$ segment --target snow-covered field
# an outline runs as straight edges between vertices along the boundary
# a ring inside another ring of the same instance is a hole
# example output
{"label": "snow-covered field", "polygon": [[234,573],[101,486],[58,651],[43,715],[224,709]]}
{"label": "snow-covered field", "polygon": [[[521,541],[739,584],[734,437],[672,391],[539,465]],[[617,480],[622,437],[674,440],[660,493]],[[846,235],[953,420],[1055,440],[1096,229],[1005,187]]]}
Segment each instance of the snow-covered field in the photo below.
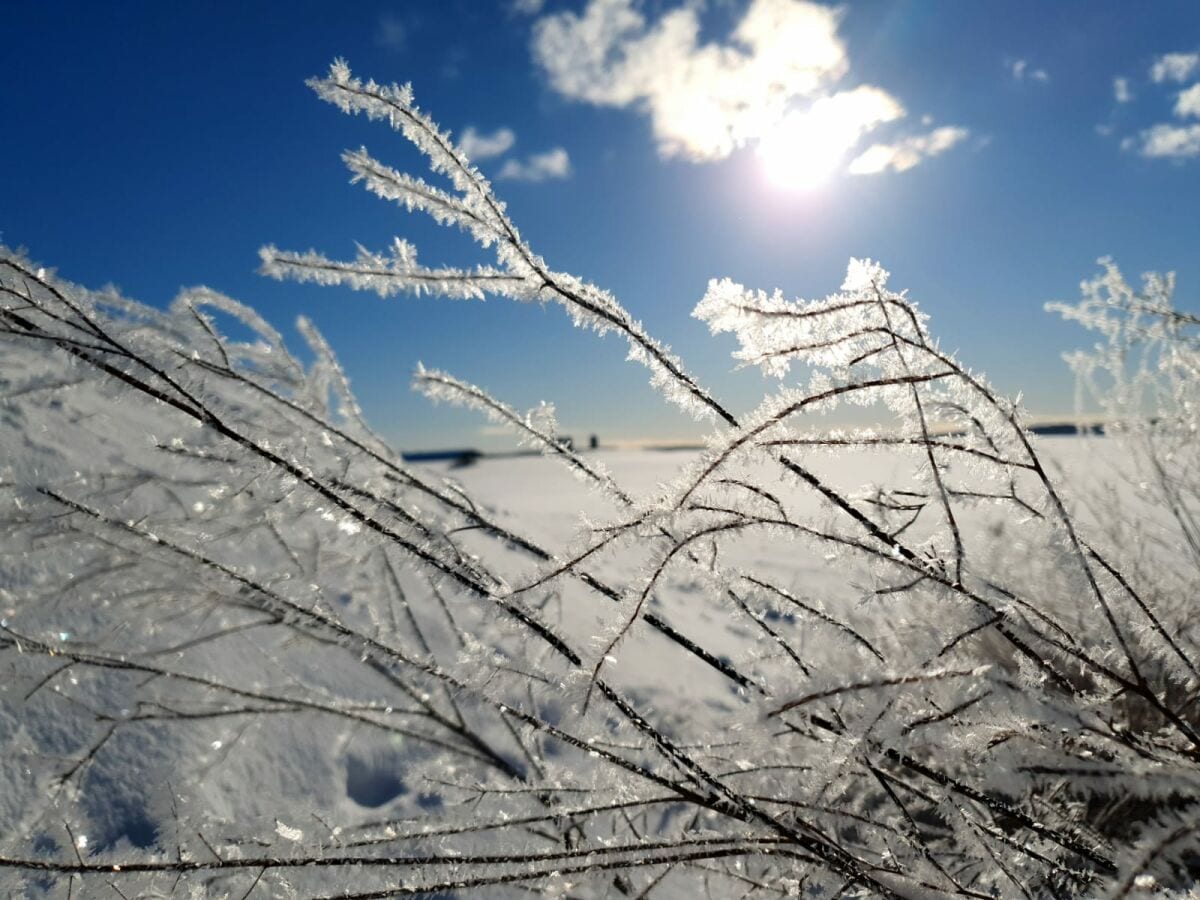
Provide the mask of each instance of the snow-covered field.
{"label": "snow-covered field", "polygon": [[[441,465],[429,469],[458,482],[503,523],[522,528],[546,547],[564,553],[595,526],[614,518],[611,500],[545,457],[533,456],[486,458],[468,467]],[[870,621],[878,612],[863,605],[875,579],[863,561],[787,534],[767,531],[721,542],[719,564],[726,569],[757,574],[847,621]],[[1164,516],[1141,500],[1132,481],[1128,445],[1101,437],[1034,437],[1035,446],[1048,469],[1063,486],[1067,500],[1083,523],[1113,525],[1109,512],[1115,504],[1126,508],[1126,524],[1139,528],[1143,536]],[[734,660],[753,659],[760,637],[736,611],[713,599],[714,586],[683,568],[659,584],[649,607],[670,624],[719,656]],[[648,685],[665,696],[654,702],[705,706],[728,713],[729,682],[694,658],[684,657],[653,631],[642,629],[622,649],[615,673],[630,684]],[[604,467],[631,496],[645,498],[668,494],[697,462],[700,451],[601,450],[587,456]],[[878,485],[900,485],[920,474],[920,456],[879,450],[857,450],[812,460],[812,467],[826,482],[865,492]],[[765,465],[743,472],[746,482],[767,487],[787,508],[789,518],[818,526],[836,519],[816,492],[798,484],[777,466]],[[985,505],[973,515],[964,512],[965,543],[991,546],[994,553],[1018,556],[1025,548],[1010,509]],[[819,660],[830,637],[801,617],[764,608],[773,626],[802,654],[809,645]],[[596,571],[615,584],[629,584],[645,573],[646,559],[633,545],[597,564]],[[594,600],[585,612],[558,607],[554,614],[573,623],[575,634],[612,626],[613,612]],[[501,568],[505,562],[491,541],[480,538],[473,547]]]}
{"label": "snow-covered field", "polygon": [[[172,671],[210,671],[227,683],[343,704],[352,699],[369,715],[362,723],[304,714],[213,716],[209,722],[146,719],[106,733],[104,724],[130,715],[113,690],[146,686],[143,680],[87,681],[79,667],[9,655],[0,707],[0,823],[0,845],[18,848],[32,836],[37,853],[61,858],[69,820],[75,846],[90,861],[125,861],[147,851],[162,859],[185,847],[196,857],[195,823],[212,843],[258,834],[264,852],[285,855],[305,841],[317,841],[329,854],[354,837],[378,838],[382,828],[435,827],[475,809],[481,817],[503,813],[503,803],[481,794],[473,767],[415,772],[431,752],[418,741],[368,725],[396,694],[386,680],[345,662],[343,647],[312,644],[296,654],[291,632],[247,629],[188,646],[192,639],[235,626],[212,606],[142,607],[135,606],[63,629],[62,649],[82,651],[114,641],[111,629],[143,607],[154,620],[153,644],[131,657],[167,663]],[[763,601],[748,615],[732,608],[693,565],[670,570],[644,609],[723,661],[770,681],[775,702],[790,691],[778,683],[779,661],[765,656],[755,615],[811,669],[791,693],[823,683],[822,661],[855,650],[843,637],[802,614]],[[490,518],[559,555],[629,513],[543,456],[484,458],[469,467],[421,466],[432,480],[452,479]],[[762,713],[745,690],[639,621],[605,662],[605,675],[672,733],[733,737]],[[860,633],[869,634],[881,611],[866,601],[879,576],[850,555],[771,531],[722,542],[718,564],[728,572],[752,572]],[[1086,522],[1107,484],[1120,484],[1132,518],[1137,492],[1121,474],[1123,444],[1105,439],[1049,438],[1036,445]],[[665,495],[697,463],[698,452],[600,451],[587,455],[633,497]],[[813,464],[823,479],[843,485],[902,484],[921,468],[919,457],[879,451],[850,451]],[[607,632],[627,612],[583,592],[561,589],[541,600],[544,617],[576,641]],[[819,526],[833,515],[814,493],[778,472],[749,469],[738,477],[767,489],[793,520]],[[430,635],[434,655],[447,659],[462,651],[438,625],[429,582],[415,569],[399,573],[411,610]],[[589,571],[615,586],[636,585],[647,572],[648,560],[636,542],[594,558]],[[467,531],[460,540],[515,586],[530,560],[484,534]],[[963,522],[967,543],[990,542],[997,552],[1025,553],[1002,532],[1011,513],[990,507]],[[354,588],[342,586],[331,601],[339,619],[368,629],[382,611],[362,609]],[[919,642],[942,627],[908,615],[898,617],[891,640]],[[62,891],[60,879],[0,873],[12,892]],[[556,686],[562,719],[585,697],[580,683]],[[315,890],[330,882],[291,873],[290,884]],[[344,577],[346,569],[320,549],[313,572],[327,561]],[[439,587],[452,609],[464,604],[444,582]],[[540,697],[541,714],[554,718],[553,703]],[[81,705],[96,709],[98,721],[77,714]],[[551,763],[557,753],[546,743],[540,750]],[[96,576],[99,597],[106,593],[103,573]],[[507,664],[537,666],[517,655]],[[211,886],[237,891],[237,880]]]}

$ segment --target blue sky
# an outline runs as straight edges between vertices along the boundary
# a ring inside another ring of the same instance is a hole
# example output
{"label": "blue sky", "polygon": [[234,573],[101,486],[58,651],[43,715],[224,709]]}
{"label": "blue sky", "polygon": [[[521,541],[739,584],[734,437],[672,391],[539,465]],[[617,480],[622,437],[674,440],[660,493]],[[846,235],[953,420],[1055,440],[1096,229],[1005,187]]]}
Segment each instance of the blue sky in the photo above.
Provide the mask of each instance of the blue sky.
{"label": "blue sky", "polygon": [[[729,406],[746,411],[772,386],[753,371],[733,372],[730,338],[713,339],[689,314],[713,276],[808,298],[836,290],[851,256],[878,258],[931,316],[934,334],[1009,394],[1021,391],[1035,414],[1070,411],[1072,384],[1058,354],[1090,339],[1041,311],[1045,300],[1072,298],[1100,255],[1112,255],[1128,274],[1174,268],[1187,306],[1200,278],[1200,36],[1200,6],[1194,2],[851,2],[835,8],[789,0],[542,0],[415,0],[389,3],[24,3],[6,11],[5,74],[0,90],[6,133],[0,148],[0,239],[88,286],[111,282],[143,302],[165,304],[180,287],[204,283],[250,303],[286,332],[298,312],[311,316],[338,351],[371,421],[403,448],[498,444],[467,411],[431,407],[407,386],[417,360],[484,385],[518,408],[553,401],[568,432],[618,438],[682,438],[702,432],[652,394],[641,368],[624,364],[624,343],[574,331],[558,308],[374,296],[270,281],[255,274],[261,244],[352,257],[355,243],[383,249],[396,234],[415,242],[425,263],[488,261],[466,240],[348,186],[340,151],[362,145],[393,166],[423,172],[421,158],[387,129],[341,115],[302,84],[341,55],[364,77],[412,83],[419,103],[455,135],[473,127],[479,160],[530,243],[556,269],[575,272],[612,291]],[[737,110],[724,122],[702,114],[715,95]],[[770,105],[763,85],[783,84]],[[821,143],[787,137],[820,132]]]}

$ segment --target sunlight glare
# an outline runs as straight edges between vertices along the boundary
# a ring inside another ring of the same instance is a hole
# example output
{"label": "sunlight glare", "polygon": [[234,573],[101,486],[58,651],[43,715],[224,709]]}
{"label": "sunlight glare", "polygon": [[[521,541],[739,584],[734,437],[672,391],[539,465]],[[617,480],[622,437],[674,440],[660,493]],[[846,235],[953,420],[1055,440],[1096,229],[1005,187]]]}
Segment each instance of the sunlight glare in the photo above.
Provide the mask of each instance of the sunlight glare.
{"label": "sunlight glare", "polygon": [[757,153],[767,179],[777,187],[789,190],[811,190],[826,182],[833,172],[845,151],[811,126],[810,116],[793,115],[788,117],[758,144]]}
{"label": "sunlight glare", "polygon": [[895,118],[899,108],[891,98],[879,92],[858,89],[818,100],[808,111],[789,113],[759,141],[757,153],[767,178],[773,185],[786,190],[811,190],[825,183],[837,171],[848,152],[859,140],[867,129],[877,123]]}

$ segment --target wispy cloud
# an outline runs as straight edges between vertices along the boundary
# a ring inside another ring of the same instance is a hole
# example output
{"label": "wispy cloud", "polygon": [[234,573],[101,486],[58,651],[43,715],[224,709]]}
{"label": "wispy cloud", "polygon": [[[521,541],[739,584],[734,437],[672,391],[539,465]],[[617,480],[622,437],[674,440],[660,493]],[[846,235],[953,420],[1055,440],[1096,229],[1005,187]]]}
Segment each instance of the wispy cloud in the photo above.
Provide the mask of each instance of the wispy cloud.
{"label": "wispy cloud", "polygon": [[868,133],[905,115],[903,104],[882,88],[865,84],[843,92],[836,89],[851,67],[846,47],[839,34],[841,9],[802,0],[752,0],[729,34],[719,41],[701,43],[700,4],[678,5],[649,20],[632,0],[590,0],[581,12],[563,12],[543,17],[534,24],[533,53],[553,89],[566,98],[601,106],[636,109],[648,118],[659,154],[699,162],[723,159],[741,147],[769,142],[799,116],[837,123],[837,140],[821,141],[843,157]]}
{"label": "wispy cloud", "polygon": [[459,145],[468,158],[475,161],[501,156],[513,147],[516,139],[514,132],[507,127],[503,127],[490,134],[481,134],[472,127],[467,127],[459,139]]}
{"label": "wispy cloud", "polygon": [[[1183,121],[1163,121],[1155,123],[1135,134],[1124,137],[1120,145],[1123,150],[1137,153],[1145,158],[1181,160],[1200,158],[1200,124],[1190,123],[1185,120],[1200,118],[1200,79],[1180,90],[1172,86],[1200,78],[1200,52],[1171,52],[1157,57],[1148,69],[1149,81],[1144,87],[1159,98],[1165,93],[1174,95],[1172,111],[1175,118]],[[1132,93],[1125,79],[1115,79],[1114,86],[1117,102],[1132,100]],[[1122,100],[1122,91],[1126,92],[1129,100]]]}
{"label": "wispy cloud", "polygon": [[[568,177],[572,173],[568,151],[560,146],[544,152],[532,154],[523,159],[512,157],[505,159],[500,167],[496,177],[501,180],[537,182]],[[471,126],[467,126],[458,140],[458,144],[469,159],[475,162],[504,156],[516,144],[516,136],[512,128],[502,127],[490,133],[481,133]]]}
{"label": "wispy cloud", "polygon": [[1116,102],[1122,104],[1129,103],[1134,100],[1134,95],[1128,78],[1118,77],[1113,79],[1113,91]]}
{"label": "wispy cloud", "polygon": [[1021,81],[1030,80],[1042,83],[1049,82],[1049,74],[1043,68],[1031,68],[1027,59],[1009,59],[1005,61],[1005,65],[1009,70],[1014,80]]}
{"label": "wispy cloud", "polygon": [[1200,83],[1196,83],[1178,94],[1174,109],[1175,115],[1182,118],[1190,116],[1200,118]]}
{"label": "wispy cloud", "polygon": [[911,136],[891,144],[875,144],[851,162],[848,171],[853,174],[865,175],[882,173],[888,171],[902,172],[911,169],[926,159],[940,155],[969,137],[968,129],[952,126],[943,126],[923,135]]}
{"label": "wispy cloud", "polygon": [[409,28],[404,22],[390,13],[386,13],[380,16],[375,35],[375,43],[379,46],[395,51],[403,49],[407,41]]}
{"label": "wispy cloud", "polygon": [[543,153],[531,155],[524,160],[508,159],[501,168],[497,177],[502,180],[514,180],[530,182],[541,182],[546,180],[566,178],[572,173],[568,152],[563,147],[556,147]]}
{"label": "wispy cloud", "polygon": [[1150,73],[1152,80],[1156,83],[1161,83],[1165,81],[1182,82],[1186,80],[1195,73],[1200,72],[1200,52],[1177,52],[1162,55],[1155,60],[1151,67]]}
{"label": "wispy cloud", "polygon": [[524,15],[536,15],[541,12],[545,4],[545,0],[512,0],[510,8],[513,12]]}
{"label": "wispy cloud", "polygon": [[1182,126],[1169,123],[1161,123],[1143,131],[1135,138],[1127,138],[1121,145],[1126,149],[1136,149],[1141,155],[1151,158],[1189,159],[1200,156],[1200,124]]}

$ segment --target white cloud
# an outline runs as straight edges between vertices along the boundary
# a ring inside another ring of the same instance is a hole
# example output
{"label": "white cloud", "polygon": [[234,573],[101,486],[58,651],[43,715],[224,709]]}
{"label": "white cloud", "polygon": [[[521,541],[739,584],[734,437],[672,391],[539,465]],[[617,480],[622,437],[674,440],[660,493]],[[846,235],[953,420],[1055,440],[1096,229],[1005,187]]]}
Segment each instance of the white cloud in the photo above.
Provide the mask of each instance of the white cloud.
{"label": "white cloud", "polygon": [[780,187],[791,189],[816,187],[842,168],[845,157],[866,134],[880,124],[893,121],[906,115],[903,107],[890,95],[877,88],[863,86],[816,100],[807,110],[790,113],[774,128],[766,133],[758,142],[757,153],[769,180]]}
{"label": "white cloud", "polygon": [[544,6],[545,0],[512,0],[511,5],[512,11],[519,14],[528,15],[536,15],[541,12]]}
{"label": "white cloud", "polygon": [[375,44],[393,50],[401,50],[407,41],[408,31],[406,24],[399,19],[389,14],[385,14],[380,17],[375,36]]}
{"label": "white cloud", "polygon": [[[530,155],[524,161],[514,158],[505,159],[497,175],[497,179],[541,182],[549,179],[566,178],[571,174],[571,167],[568,153],[563,147],[556,147],[545,152]],[[502,127],[489,134],[483,134],[468,126],[459,139],[458,144],[470,160],[477,161],[502,156],[512,148],[517,140],[511,128]]]}
{"label": "white cloud", "polygon": [[1200,117],[1200,83],[1196,83],[1178,94],[1174,110],[1175,114],[1180,117]]}
{"label": "white cloud", "polygon": [[1122,144],[1123,149],[1136,148],[1141,155],[1152,158],[1161,158],[1184,159],[1200,157],[1200,124],[1181,126],[1166,123],[1155,125],[1142,132],[1137,139],[1127,138]]}
{"label": "white cloud", "polygon": [[502,180],[518,180],[532,182],[540,182],[549,179],[567,178],[570,174],[571,168],[568,153],[563,147],[557,147],[543,153],[530,155],[524,162],[514,159],[507,159],[496,177]]}
{"label": "white cloud", "polygon": [[1028,61],[1024,59],[1019,59],[1015,60],[1007,60],[1006,64],[1009,68],[1013,78],[1018,81],[1022,81],[1028,79],[1044,83],[1049,81],[1049,75],[1045,70],[1040,68],[1030,69]]}
{"label": "white cloud", "polygon": [[879,125],[902,118],[905,114],[903,107],[892,96],[878,88],[863,86],[818,99],[806,111],[787,114],[778,125],[763,135],[758,143],[757,152],[771,180],[783,186],[811,186],[824,180],[840,167],[845,156],[870,131]]}
{"label": "white cloud", "polygon": [[845,48],[837,33],[839,14],[835,9],[799,0],[753,0],[726,43],[699,43],[699,14],[694,6],[677,7],[650,24],[634,7],[632,0],[591,0],[582,14],[567,12],[542,18],[534,28],[533,53],[555,90],[569,98],[605,106],[626,107],[634,104],[649,116],[660,154],[699,160],[719,159],[758,137],[780,120],[792,100],[811,97],[848,71]]}
{"label": "white cloud", "polygon": [[923,135],[911,136],[891,144],[875,144],[851,162],[848,171],[853,174],[877,174],[887,171],[903,172],[916,166],[925,159],[940,155],[967,138],[970,134],[967,129],[954,126],[943,126]]}
{"label": "white cloud", "polygon": [[508,151],[515,144],[515,134],[511,129],[503,127],[491,134],[481,134],[472,127],[467,127],[459,139],[458,144],[470,160],[477,161],[502,155]]}
{"label": "white cloud", "polygon": [[1183,82],[1195,72],[1200,69],[1200,53],[1169,53],[1161,56],[1155,60],[1151,67],[1150,72],[1152,80],[1157,83],[1165,81]]}
{"label": "white cloud", "polygon": [[[1200,158],[1200,124],[1180,124],[1174,121],[1154,123],[1135,134],[1124,136],[1119,144],[1123,151],[1134,152],[1146,158],[1181,160]],[[1200,75],[1200,52],[1163,54],[1155,59],[1149,70],[1151,82],[1164,86],[1157,90],[1174,94],[1173,114],[1179,119],[1200,118],[1200,81],[1176,91],[1167,85],[1184,83]],[[1114,91],[1118,102],[1129,102],[1133,96],[1125,79],[1114,79]]]}
{"label": "white cloud", "polygon": [[869,85],[837,90],[850,68],[845,45],[838,33],[842,9],[803,0],[751,0],[729,34],[706,44],[700,40],[702,2],[679,3],[656,17],[643,15],[636,0],[589,0],[582,11],[547,15],[534,24],[532,52],[554,90],[566,98],[601,106],[636,109],[648,118],[659,155],[701,162],[723,159],[742,146],[757,145],[762,156],[789,156],[837,166],[870,131],[906,116],[902,104],[883,88]]}

